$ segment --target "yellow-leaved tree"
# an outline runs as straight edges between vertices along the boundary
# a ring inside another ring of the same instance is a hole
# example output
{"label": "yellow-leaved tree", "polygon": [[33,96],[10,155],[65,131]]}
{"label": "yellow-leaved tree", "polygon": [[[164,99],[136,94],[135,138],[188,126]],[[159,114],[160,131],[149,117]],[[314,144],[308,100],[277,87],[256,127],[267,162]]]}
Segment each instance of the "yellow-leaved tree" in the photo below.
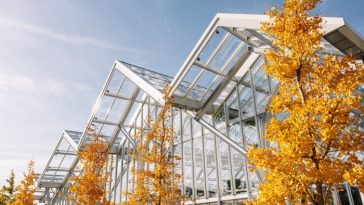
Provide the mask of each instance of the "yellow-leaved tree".
{"label": "yellow-leaved tree", "polygon": [[24,174],[24,179],[22,179],[19,186],[17,186],[16,191],[13,195],[13,200],[10,202],[6,204],[8,205],[35,205],[34,201],[35,199],[33,194],[34,194],[36,189],[35,184],[34,161],[30,161],[28,164],[28,172]]}
{"label": "yellow-leaved tree", "polygon": [[11,173],[9,179],[6,179],[6,181],[8,185],[5,185],[1,188],[0,193],[0,205],[5,205],[5,204],[13,201],[13,195],[15,191],[15,175],[13,170],[11,170]]}
{"label": "yellow-leaved tree", "polygon": [[352,185],[358,186],[360,190],[364,192],[364,181],[363,152],[364,148],[363,129],[359,126],[363,120],[362,115],[364,108],[361,102],[363,96],[358,90],[359,86],[364,83],[364,70],[363,65],[356,64],[351,56],[341,56],[337,53],[325,53],[320,43],[324,37],[321,31],[323,21],[320,16],[310,16],[309,14],[321,0],[285,0],[283,8],[273,8],[267,12],[271,21],[262,24],[262,31],[273,37],[273,46],[265,55],[267,62],[265,69],[267,74],[280,81],[280,86],[277,94],[273,96],[269,111],[275,116],[267,125],[265,139],[276,145],[269,148],[255,148],[249,151],[248,157],[256,169],[261,169],[264,174],[265,182],[260,186],[258,197],[253,204],[285,204],[289,202],[293,204],[314,204],[318,205],[329,204],[332,199],[331,194],[335,186],[339,187],[343,182],[348,182]]}
{"label": "yellow-leaved tree", "polygon": [[[174,140],[175,136],[173,127],[169,123],[171,115],[171,107],[169,93],[170,89],[167,85],[163,90],[164,99],[165,103],[161,108],[158,114],[158,118],[153,120],[150,118],[146,124],[147,128],[145,133],[141,134],[141,131],[138,132],[137,139],[138,141],[133,156],[136,162],[136,167],[131,170],[135,177],[136,178],[130,182],[134,184],[134,189],[127,193],[128,198],[124,204],[131,205],[137,204],[142,205],[162,205],[181,204],[182,197],[178,184],[180,181],[180,174],[173,172],[178,165],[180,157],[175,155],[173,151],[174,147]],[[149,166],[149,170],[145,168]]]}
{"label": "yellow-leaved tree", "polygon": [[88,128],[87,131],[92,140],[85,148],[84,150],[78,152],[78,156],[82,166],[80,168],[82,171],[80,175],[72,177],[70,181],[74,183],[69,189],[71,193],[69,199],[76,205],[110,205],[111,203],[106,198],[106,185],[108,178],[108,174],[104,169],[108,159],[107,147],[108,147],[107,143],[102,139],[102,135],[98,134],[92,129]]}

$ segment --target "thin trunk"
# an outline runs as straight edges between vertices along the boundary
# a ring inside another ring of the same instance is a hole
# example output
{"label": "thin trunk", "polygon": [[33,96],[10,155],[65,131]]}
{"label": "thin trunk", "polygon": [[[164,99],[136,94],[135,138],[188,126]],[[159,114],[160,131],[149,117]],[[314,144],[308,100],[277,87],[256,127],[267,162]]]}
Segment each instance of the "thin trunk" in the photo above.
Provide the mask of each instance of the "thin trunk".
{"label": "thin trunk", "polygon": [[316,184],[316,189],[317,193],[315,203],[317,205],[324,205],[325,203],[323,191],[323,183],[318,181],[319,182],[314,183]]}
{"label": "thin trunk", "polygon": [[301,79],[301,65],[296,71],[296,81],[298,88],[301,98],[302,104],[305,104],[305,98],[303,89],[300,81]]}
{"label": "thin trunk", "polygon": [[[324,205],[325,203],[323,189],[323,182],[321,181],[316,181],[315,183],[316,187],[316,191],[314,203],[316,205]],[[321,160],[317,159],[317,153],[315,147],[313,147],[312,150],[312,154],[311,158],[315,165],[315,167],[319,172],[320,168],[320,161]]]}
{"label": "thin trunk", "polygon": [[[164,151],[165,135],[165,113],[163,113],[161,119],[162,117],[162,139],[160,143],[160,154],[159,161],[161,167],[162,162],[163,164],[164,158],[163,160],[164,156],[165,149]],[[159,175],[158,181],[159,185],[159,189],[161,189],[162,185],[163,176],[161,172]],[[161,205],[162,198],[161,193],[160,193],[159,194],[158,201],[158,205]],[[160,192],[161,192],[161,190],[159,190]],[[164,112],[163,110],[162,112]]]}

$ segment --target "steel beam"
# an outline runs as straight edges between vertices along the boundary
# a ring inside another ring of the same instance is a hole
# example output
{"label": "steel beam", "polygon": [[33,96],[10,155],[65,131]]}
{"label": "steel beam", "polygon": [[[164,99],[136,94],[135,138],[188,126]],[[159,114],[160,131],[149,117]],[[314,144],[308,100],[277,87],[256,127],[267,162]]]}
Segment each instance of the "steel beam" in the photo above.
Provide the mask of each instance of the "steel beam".
{"label": "steel beam", "polygon": [[189,111],[185,111],[189,116],[193,118],[199,123],[202,125],[212,133],[217,136],[226,143],[238,152],[242,154],[245,158],[246,157],[247,151],[246,149],[242,147],[237,143],[231,139],[226,136],[214,127],[204,120],[200,118],[193,112]]}
{"label": "steel beam", "polygon": [[121,62],[119,61],[115,61],[115,68],[119,70],[122,73],[130,80],[136,85],[140,88],[155,100],[161,104],[163,104],[163,96],[161,92],[152,85],[147,82],[142,78],[131,70]]}
{"label": "steel beam", "polygon": [[231,80],[235,75],[241,68],[245,62],[249,57],[251,55],[249,51],[248,53],[246,53],[244,57],[240,58],[237,63],[233,66],[230,71],[220,84],[212,94],[207,100],[201,108],[197,113],[197,117],[198,115],[199,117],[206,112],[209,108],[220,95],[221,93],[230,82],[231,84]]}
{"label": "steel beam", "polygon": [[78,150],[78,146],[77,144],[71,137],[68,133],[64,131],[62,137],[63,135],[63,138],[67,140],[67,141],[72,147],[73,149],[77,151]]}

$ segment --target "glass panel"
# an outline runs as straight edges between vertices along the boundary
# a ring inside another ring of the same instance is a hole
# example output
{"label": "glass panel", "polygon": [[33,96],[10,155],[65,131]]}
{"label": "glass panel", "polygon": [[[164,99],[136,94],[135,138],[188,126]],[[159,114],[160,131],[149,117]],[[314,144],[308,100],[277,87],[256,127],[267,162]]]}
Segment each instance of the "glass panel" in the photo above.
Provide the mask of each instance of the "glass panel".
{"label": "glass panel", "polygon": [[219,71],[223,71],[222,70],[224,66],[232,56],[237,49],[240,44],[241,41],[234,36],[232,36],[230,35],[227,40],[226,42],[213,59],[210,64],[212,68],[214,68]]}
{"label": "glass panel", "polygon": [[264,112],[266,109],[267,105],[270,100],[270,96],[269,95],[258,92],[256,92],[256,99],[257,107],[258,115],[260,112]]}
{"label": "glass panel", "polygon": [[97,118],[99,120],[105,120],[109,112],[111,107],[114,100],[114,98],[106,96],[103,96],[101,100],[100,104],[95,114],[95,118]]}
{"label": "glass panel", "polygon": [[131,108],[128,112],[124,125],[129,126],[131,126],[133,124],[135,116],[135,114],[140,104],[141,103],[133,103],[132,107]]}
{"label": "glass panel", "polygon": [[239,49],[236,54],[226,66],[223,73],[226,74],[227,74],[227,73],[236,63],[240,58],[247,54],[248,50],[248,45],[245,43],[241,42],[240,45]]}
{"label": "glass panel", "polygon": [[162,90],[164,86],[170,84],[173,78],[169,76],[152,71],[141,67],[130,64],[123,62],[122,62],[125,66],[132,70],[132,71],[151,85],[155,86],[158,90]]}
{"label": "glass panel", "polygon": [[[175,149],[174,154],[182,159],[182,145],[180,144],[179,143],[176,147],[175,145]],[[182,167],[181,165],[182,161],[180,160],[175,162],[175,163],[178,164],[174,170],[177,175],[178,173],[181,177],[182,173]],[[181,183],[183,183],[183,179],[181,179]]]}
{"label": "glass panel", "polygon": [[243,139],[242,135],[240,119],[239,114],[238,102],[236,89],[235,88],[233,92],[232,90],[232,95],[230,96],[226,102],[226,106],[228,110],[228,114],[229,118],[228,117],[229,131],[229,138],[233,139],[236,142],[241,145],[243,145]]}
{"label": "glass panel", "polygon": [[239,85],[240,95],[240,102],[241,110],[243,118],[246,116],[253,116],[254,114],[254,104],[253,95],[253,91],[250,87],[246,87],[241,85],[240,87]]}
{"label": "glass panel", "polygon": [[259,182],[258,178],[256,174],[256,172],[250,172],[249,170],[249,179],[250,189],[253,195],[256,195],[259,188]]}
{"label": "glass panel", "polygon": [[[244,124],[243,126],[243,130],[246,141],[247,144],[254,147],[258,147],[259,145],[259,140],[257,135],[257,131],[255,126],[247,124]],[[252,121],[253,121],[255,124],[255,120],[254,122],[253,120],[246,123],[252,123]]]}
{"label": "glass panel", "polygon": [[108,121],[115,122],[115,123],[119,122],[121,115],[122,115],[126,105],[127,105],[128,101],[120,99],[115,99],[115,100],[112,107],[106,120]]}
{"label": "glass panel", "polygon": [[114,143],[121,146],[121,144],[120,143],[123,138],[125,138],[125,134],[124,136],[123,132],[120,131],[118,134],[117,138],[118,140]]}
{"label": "glass panel", "polygon": [[224,39],[226,35],[230,35],[225,30],[221,28],[217,28],[215,32],[209,40],[205,47],[204,48],[201,52],[198,58],[198,59],[201,63],[206,64],[208,60],[220,44],[223,39]]}
{"label": "glass panel", "polygon": [[129,156],[128,152],[129,148],[129,143],[127,143],[124,145],[125,151],[122,152],[122,158],[123,156],[121,163],[120,162],[121,170],[125,173],[122,175],[122,179],[121,200],[126,200],[126,196],[127,188],[126,190],[128,183],[128,172],[129,168],[128,167],[129,159],[128,155]]}
{"label": "glass panel", "polygon": [[323,39],[322,40],[320,44],[322,45],[324,49],[322,51],[323,54],[331,54],[344,56],[344,53],[328,42],[327,40]]}
{"label": "glass panel", "polygon": [[107,90],[109,93],[116,94],[118,91],[123,80],[125,76],[119,71],[115,69],[110,81],[108,85]]}
{"label": "glass panel", "polygon": [[[204,167],[203,161],[203,157],[202,142],[200,134],[199,135],[199,136],[194,135],[194,145],[195,165],[195,169],[196,183],[195,181],[196,187],[196,198],[203,198],[204,196],[204,174],[203,165]],[[194,134],[197,133],[199,132],[194,132]]]}
{"label": "glass panel", "polygon": [[229,130],[229,138],[230,138],[236,142],[241,145],[243,145],[243,141],[241,129],[240,129],[241,127],[239,121],[237,121],[235,120],[234,124],[230,125]]}
{"label": "glass panel", "polygon": [[268,92],[269,90],[267,86],[265,90],[262,86],[262,85],[267,82],[267,77],[266,77],[264,69],[261,66],[261,68],[257,70],[257,71],[254,75],[253,79],[254,85],[258,88],[260,88]]}
{"label": "glass panel", "polygon": [[195,170],[196,180],[195,184],[196,188],[196,197],[197,199],[202,198],[204,198],[204,185],[203,172],[203,168],[202,166],[196,165]]}
{"label": "glass panel", "polygon": [[231,176],[230,171],[231,167],[229,161],[229,152],[228,145],[224,142],[220,140],[220,152],[221,168],[222,186],[222,194],[224,195],[228,195],[232,194],[231,180]]}
{"label": "glass panel", "polygon": [[205,145],[205,149],[207,168],[206,172],[207,176],[208,196],[209,198],[218,196],[217,195],[218,190],[217,183],[217,170],[215,158],[216,153],[214,140],[213,136],[210,132],[205,129],[204,130]]}
{"label": "glass panel", "polygon": [[274,78],[270,78],[270,85],[273,95],[278,88],[279,81]]}
{"label": "glass panel", "polygon": [[185,141],[191,138],[190,123],[190,119],[187,115],[183,113],[184,118],[182,119],[183,121],[183,140]]}
{"label": "glass panel", "polygon": [[181,136],[182,124],[181,117],[183,116],[180,116],[180,110],[176,108],[173,108],[173,116],[172,114],[173,120],[173,127],[175,135],[175,144],[181,144]]}
{"label": "glass panel", "polygon": [[193,184],[192,173],[192,150],[190,141],[185,141],[183,145],[184,157],[184,177],[185,193],[187,197],[192,197],[193,193],[193,187],[192,182]]}
{"label": "glass panel", "polygon": [[185,91],[184,95],[187,95],[191,99],[196,99],[194,100],[201,98],[206,89],[205,87],[202,87],[196,83],[191,90],[191,87],[190,89],[191,84],[198,76],[198,75],[201,71],[200,67],[194,66],[190,70],[185,77],[185,82],[189,82],[188,87]]}
{"label": "glass panel", "polygon": [[223,77],[219,76],[215,76],[215,77],[212,83],[208,89],[203,96],[202,99],[200,99],[203,103],[206,102],[206,101],[214,91],[221,82],[223,79]]}
{"label": "glass panel", "polygon": [[195,79],[201,70],[202,69],[197,66],[193,65],[187,73],[183,80],[184,81],[190,83],[192,83]]}
{"label": "glass panel", "polygon": [[238,106],[237,93],[235,88],[233,92],[232,90],[231,96],[226,100],[226,103],[229,108],[229,109],[238,110]]}
{"label": "glass panel", "polygon": [[69,131],[65,131],[75,142],[77,144],[79,143],[82,133],[82,132]]}
{"label": "glass panel", "polygon": [[115,130],[116,126],[110,125],[108,125],[104,124],[100,130],[99,133],[106,137],[107,141],[109,137],[112,136],[112,135]]}
{"label": "glass panel", "polygon": [[131,97],[131,94],[134,88],[134,84],[127,78],[126,77],[121,88],[118,93],[118,94],[122,96]]}
{"label": "glass panel", "polygon": [[245,160],[241,154],[234,150],[232,150],[233,162],[233,172],[235,179],[235,186],[236,194],[243,193],[247,192],[247,186],[248,184],[246,176],[246,167]]}
{"label": "glass panel", "polygon": [[225,116],[224,108],[223,106],[215,113],[215,117],[214,115],[213,119],[215,123],[215,126],[218,130],[224,134],[226,134],[226,126],[225,119],[226,121]]}
{"label": "glass panel", "polygon": [[216,75],[216,74],[213,73],[206,70],[205,69],[203,73],[197,82],[196,84],[199,86],[206,88],[210,87],[209,86],[212,82],[212,81]]}

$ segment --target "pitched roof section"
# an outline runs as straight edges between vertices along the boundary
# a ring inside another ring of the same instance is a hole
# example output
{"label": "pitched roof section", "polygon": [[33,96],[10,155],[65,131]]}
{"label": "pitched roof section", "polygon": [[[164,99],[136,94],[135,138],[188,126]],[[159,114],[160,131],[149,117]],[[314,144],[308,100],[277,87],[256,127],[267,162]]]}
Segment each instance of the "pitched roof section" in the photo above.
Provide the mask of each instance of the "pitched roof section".
{"label": "pitched roof section", "polygon": [[[201,115],[209,111],[215,111],[227,97],[230,92],[242,79],[252,67],[256,66],[264,49],[271,47],[271,38],[263,33],[260,32],[261,22],[269,21],[268,17],[264,15],[232,14],[220,14],[216,15],[188,57],[171,83],[172,91],[171,95],[177,97],[186,104],[193,100],[194,108]],[[342,18],[323,17],[324,24],[323,29],[325,39],[346,54],[351,54],[363,58],[364,44],[364,40],[350,28]],[[184,82],[188,82],[189,87],[186,92],[181,92]],[[202,90],[196,89],[197,85],[208,89]]]}

